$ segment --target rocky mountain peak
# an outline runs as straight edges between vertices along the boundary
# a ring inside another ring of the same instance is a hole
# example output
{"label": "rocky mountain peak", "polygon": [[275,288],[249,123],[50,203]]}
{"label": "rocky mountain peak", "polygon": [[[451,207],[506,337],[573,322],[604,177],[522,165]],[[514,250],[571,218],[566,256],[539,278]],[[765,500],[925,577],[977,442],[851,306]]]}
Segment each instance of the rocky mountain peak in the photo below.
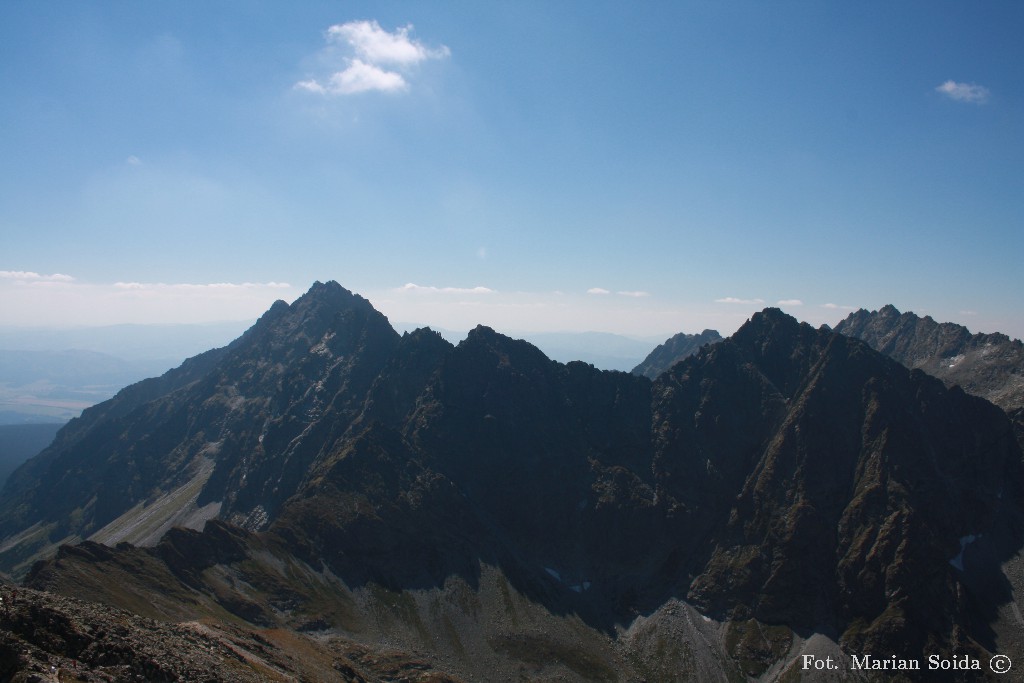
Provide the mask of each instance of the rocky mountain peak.
{"label": "rocky mountain peak", "polygon": [[488,326],[480,324],[469,331],[465,340],[467,342],[471,341],[475,343],[490,343],[500,337],[505,337],[498,333],[492,328]]}
{"label": "rocky mountain peak", "polygon": [[308,291],[297,299],[290,307],[291,317],[296,317],[302,319],[317,319],[324,322],[329,321],[348,311],[360,311],[366,313],[372,312],[378,316],[382,317],[367,300],[342,287],[335,280],[324,283],[318,281],[313,284]]}
{"label": "rocky mountain peak", "polygon": [[755,314],[729,339],[759,365],[762,372],[780,387],[794,388],[794,383],[799,382],[802,375],[832,337],[830,332],[817,330],[806,323],[799,322],[793,317],[776,308],[767,308]]}
{"label": "rocky mountain peak", "polygon": [[754,313],[749,320],[740,327],[737,333],[733,335],[733,339],[737,341],[741,338],[747,338],[753,336],[769,337],[773,336],[792,337],[803,324],[799,322],[793,317],[785,313],[780,308],[768,307],[761,311]]}
{"label": "rocky mountain peak", "polygon": [[[893,304],[887,304],[877,311],[881,317],[889,318],[893,317],[897,317],[901,315],[901,313]],[[865,309],[859,309],[862,310],[867,310]]]}
{"label": "rocky mountain peak", "polygon": [[296,308],[311,307],[323,307],[337,309],[348,308],[361,302],[368,305],[367,301],[360,296],[346,289],[335,281],[331,280],[325,283],[315,281],[307,292],[297,299],[294,305]]}

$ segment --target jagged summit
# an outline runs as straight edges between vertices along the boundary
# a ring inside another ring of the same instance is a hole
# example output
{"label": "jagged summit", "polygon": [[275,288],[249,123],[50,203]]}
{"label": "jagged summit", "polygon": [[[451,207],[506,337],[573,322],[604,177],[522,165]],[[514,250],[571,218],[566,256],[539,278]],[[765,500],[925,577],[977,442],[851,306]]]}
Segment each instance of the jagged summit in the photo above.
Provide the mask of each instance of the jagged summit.
{"label": "jagged summit", "polygon": [[807,338],[813,334],[814,330],[810,325],[798,321],[778,308],[768,307],[756,313],[734,333],[731,339],[740,343],[760,337],[766,340],[770,339],[777,344],[800,337]]}
{"label": "jagged summit", "polygon": [[[376,311],[366,299],[344,288],[334,280],[323,283],[317,281],[302,295],[287,307],[287,316],[283,312],[278,316],[291,318],[296,322],[313,318],[327,323],[346,311],[358,310],[367,313],[372,312],[385,320],[384,316]],[[278,308],[285,302],[277,301],[271,309]]]}
{"label": "jagged summit", "polygon": [[471,339],[476,340],[490,340],[506,336],[500,334],[490,327],[485,325],[479,324],[470,330],[466,338],[467,340]]}
{"label": "jagged summit", "polygon": [[339,310],[355,306],[370,306],[369,302],[362,297],[346,289],[333,279],[324,283],[316,280],[306,292],[291,305],[296,309],[319,307]]}
{"label": "jagged summit", "polygon": [[[880,309],[879,310],[879,314],[886,317],[893,316],[900,316],[900,311],[892,304],[887,304]],[[864,309],[860,309],[861,311],[866,310]]]}

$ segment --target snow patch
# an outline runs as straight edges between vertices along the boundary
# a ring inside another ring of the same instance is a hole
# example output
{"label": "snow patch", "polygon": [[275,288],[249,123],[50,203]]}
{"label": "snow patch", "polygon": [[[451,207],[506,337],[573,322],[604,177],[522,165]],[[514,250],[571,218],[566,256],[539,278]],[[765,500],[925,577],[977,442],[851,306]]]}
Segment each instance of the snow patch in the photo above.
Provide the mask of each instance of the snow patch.
{"label": "snow patch", "polygon": [[969,534],[969,535],[960,538],[960,544],[961,550],[957,555],[949,560],[949,563],[955,568],[960,571],[964,571],[963,559],[965,549],[969,545],[979,538],[980,538],[980,535]]}
{"label": "snow patch", "polygon": [[965,358],[964,354],[958,354],[958,355],[947,358],[943,360],[943,365],[949,368],[954,368],[961,361]]}

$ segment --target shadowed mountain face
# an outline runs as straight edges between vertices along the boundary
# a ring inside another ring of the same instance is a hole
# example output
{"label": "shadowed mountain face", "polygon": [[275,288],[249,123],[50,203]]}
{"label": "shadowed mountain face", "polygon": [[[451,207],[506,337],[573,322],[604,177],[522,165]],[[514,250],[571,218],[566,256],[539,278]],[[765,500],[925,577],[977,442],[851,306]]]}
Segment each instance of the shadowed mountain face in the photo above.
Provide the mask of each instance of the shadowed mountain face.
{"label": "shadowed mountain face", "polygon": [[723,339],[716,330],[705,329],[701,334],[692,334],[678,333],[654,349],[644,360],[632,370],[632,374],[646,377],[653,380],[678,362],[694,354],[703,346],[707,344],[713,344]]}
{"label": "shadowed mountain face", "polygon": [[[265,626],[327,628],[346,633],[408,631],[403,648],[425,648],[460,661],[472,679],[471,659],[500,663],[503,678],[537,651],[561,652],[557,643],[580,641],[587,661],[551,654],[579,680],[658,675],[647,668],[656,648],[639,633],[680,634],[691,604],[725,630],[686,666],[755,676],[796,656],[805,638],[821,632],[851,651],[919,657],[923,651],[980,655],[997,647],[992,624],[1011,591],[998,565],[1020,547],[1021,453],[1006,415],[995,406],[899,364],[854,339],[799,323],[774,308],[757,314],[731,338],[703,348],[654,380],[551,361],[534,347],[479,326],[456,347],[426,329],[399,337],[368,303],[334,283],[318,284],[292,305],[277,303],[238,341],[160,378],[165,393],[135,385],[66,427],[53,446],[13,476],[2,497],[0,562],[22,572],[37,553],[64,539],[144,542],[155,547],[80,545],[33,569],[31,584],[123,604],[132,595],[164,591],[148,608],[165,618],[193,617],[203,604]],[[160,529],[185,518],[196,528],[214,516],[204,532]],[[381,623],[385,605],[404,605],[396,622]],[[165,600],[176,591],[191,597],[193,608]],[[535,641],[535,628],[556,640]],[[985,537],[978,550],[963,539]],[[617,655],[604,649],[613,634]],[[455,644],[437,645],[438,632]]]}
{"label": "shadowed mountain face", "polygon": [[53,441],[55,434],[62,425],[54,423],[0,425],[0,488],[7,479],[11,472],[30,458],[37,454]]}

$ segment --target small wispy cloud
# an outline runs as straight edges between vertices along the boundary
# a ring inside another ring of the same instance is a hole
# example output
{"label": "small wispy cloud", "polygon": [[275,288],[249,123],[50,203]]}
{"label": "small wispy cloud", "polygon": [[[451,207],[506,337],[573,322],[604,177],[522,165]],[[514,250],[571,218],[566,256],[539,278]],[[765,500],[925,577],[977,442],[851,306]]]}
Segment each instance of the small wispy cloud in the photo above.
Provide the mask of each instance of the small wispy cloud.
{"label": "small wispy cloud", "polygon": [[452,294],[492,294],[498,291],[486,287],[480,286],[470,288],[448,287],[423,286],[412,283],[408,283],[398,289],[399,291],[410,292],[422,292]]}
{"label": "small wispy cloud", "polygon": [[287,283],[272,282],[263,283],[254,283],[250,282],[236,283],[229,283],[225,282],[219,283],[196,284],[188,283],[173,283],[115,282],[112,286],[118,290],[150,291],[165,290],[195,291],[263,289],[290,289],[291,285]]}
{"label": "small wispy cloud", "polygon": [[369,91],[396,92],[408,89],[409,85],[407,79],[411,68],[427,60],[450,57],[450,49],[443,45],[437,48],[429,48],[411,37],[412,25],[397,28],[394,32],[385,31],[377,22],[363,20],[334,25],[326,30],[326,40],[333,45],[339,45],[355,54],[342,59],[344,67],[321,79],[313,78],[297,82],[294,88],[321,95],[351,95]]}
{"label": "small wispy cloud", "polygon": [[733,304],[752,305],[756,305],[765,304],[764,300],[759,298],[749,299],[745,299],[733,297],[723,297],[725,298],[715,299],[715,303]]}
{"label": "small wispy cloud", "polygon": [[781,306],[800,306],[805,305],[803,301],[799,299],[784,299],[778,301],[776,305]]}
{"label": "small wispy cloud", "polygon": [[983,104],[989,100],[990,92],[986,87],[971,83],[960,83],[952,80],[948,80],[935,88],[936,91],[956,101],[979,104]]}
{"label": "small wispy cloud", "polygon": [[126,164],[130,166],[141,166],[143,163],[140,158],[134,155],[130,155],[125,161]]}
{"label": "small wispy cloud", "polygon": [[855,306],[844,305],[840,305],[833,303],[826,303],[821,305],[822,308],[833,310],[856,310]]}
{"label": "small wispy cloud", "polygon": [[16,271],[0,270],[0,279],[27,282],[70,282],[74,280],[72,276],[64,274],[56,273],[48,275],[30,271]]}
{"label": "small wispy cloud", "polygon": [[617,294],[623,296],[639,298],[650,296],[649,292],[643,291],[618,291]]}
{"label": "small wispy cloud", "polygon": [[598,287],[594,287],[587,290],[586,294],[593,295],[607,295],[611,293],[610,290]]}

